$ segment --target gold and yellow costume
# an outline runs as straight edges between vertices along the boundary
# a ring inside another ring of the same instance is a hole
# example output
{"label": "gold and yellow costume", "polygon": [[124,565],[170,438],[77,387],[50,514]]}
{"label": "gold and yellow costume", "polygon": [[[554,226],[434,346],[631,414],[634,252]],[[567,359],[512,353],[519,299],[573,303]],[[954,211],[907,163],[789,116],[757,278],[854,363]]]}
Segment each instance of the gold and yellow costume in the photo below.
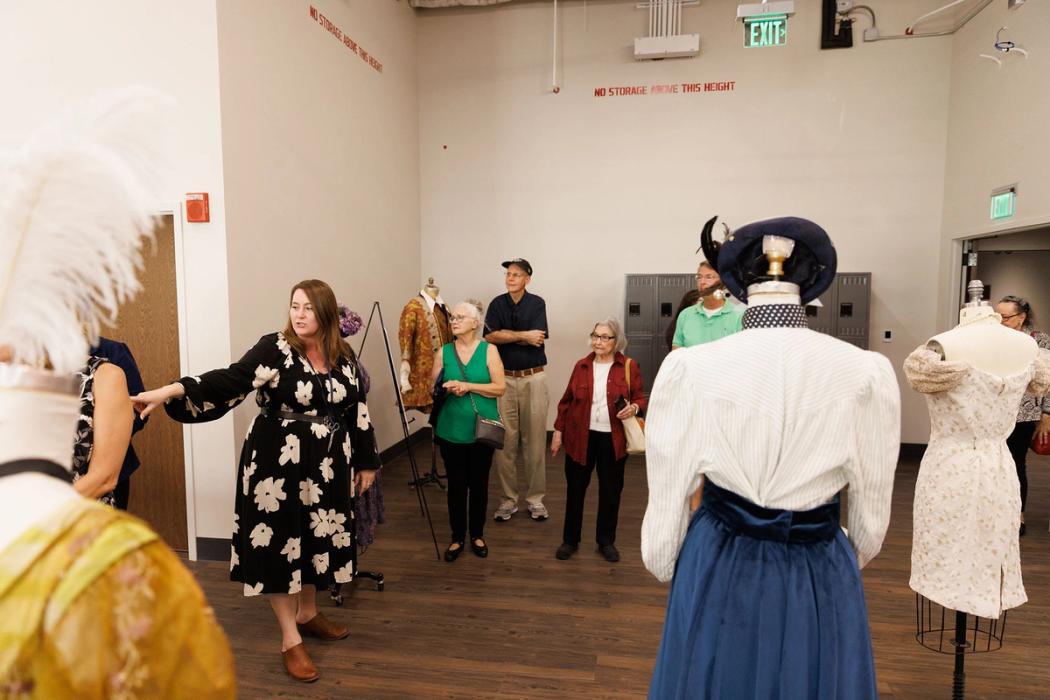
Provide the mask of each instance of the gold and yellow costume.
{"label": "gold and yellow costume", "polygon": [[57,515],[31,527],[0,553],[0,698],[118,698],[192,698],[196,700],[236,697],[235,674],[230,647],[197,583],[175,555],[151,529],[137,519],[93,501],[77,499],[64,506]]}

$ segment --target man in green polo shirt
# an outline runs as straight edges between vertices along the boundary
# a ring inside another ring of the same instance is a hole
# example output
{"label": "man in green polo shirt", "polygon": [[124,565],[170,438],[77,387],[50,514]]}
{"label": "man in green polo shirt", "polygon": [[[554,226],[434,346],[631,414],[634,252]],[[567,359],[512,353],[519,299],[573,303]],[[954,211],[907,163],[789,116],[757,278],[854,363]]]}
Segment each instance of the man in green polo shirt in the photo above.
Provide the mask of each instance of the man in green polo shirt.
{"label": "man in green polo shirt", "polygon": [[697,288],[701,295],[701,302],[683,311],[678,318],[671,349],[692,346],[714,341],[742,330],[741,320],[745,309],[736,305],[727,303],[724,294],[719,293],[723,288],[717,271],[705,260],[698,268],[696,276]]}

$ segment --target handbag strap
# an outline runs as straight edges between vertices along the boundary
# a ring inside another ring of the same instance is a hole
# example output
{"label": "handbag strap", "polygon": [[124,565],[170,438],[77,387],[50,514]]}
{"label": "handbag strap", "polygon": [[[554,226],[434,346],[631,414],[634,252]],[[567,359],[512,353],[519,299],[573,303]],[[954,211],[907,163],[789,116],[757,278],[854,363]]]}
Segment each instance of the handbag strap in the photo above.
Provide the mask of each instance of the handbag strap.
{"label": "handbag strap", "polygon": [[625,365],[625,370],[627,390],[628,395],[627,397],[628,403],[630,403],[631,393],[631,383],[630,378],[631,374],[630,372],[631,358],[627,357]]}
{"label": "handbag strap", "polygon": [[[460,368],[464,383],[467,383],[466,369],[464,364],[458,354],[454,341],[451,344],[451,348],[454,356]],[[467,391],[473,409],[476,415],[480,415],[473,396],[473,392]]]}

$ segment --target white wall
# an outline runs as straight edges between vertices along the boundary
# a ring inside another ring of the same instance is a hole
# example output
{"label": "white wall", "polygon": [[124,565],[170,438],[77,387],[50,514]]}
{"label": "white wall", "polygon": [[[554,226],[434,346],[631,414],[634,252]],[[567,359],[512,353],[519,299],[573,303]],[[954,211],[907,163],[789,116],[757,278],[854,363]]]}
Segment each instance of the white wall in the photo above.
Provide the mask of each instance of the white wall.
{"label": "white wall", "polygon": [[[180,308],[186,330],[182,360],[184,370],[194,373],[228,362],[229,353],[226,246],[215,7],[214,0],[185,0],[181,2],[100,0],[91,3],[18,0],[0,3],[0,81],[6,97],[0,115],[0,145],[18,144],[35,125],[73,101],[91,96],[102,89],[133,84],[150,85],[171,95],[178,101],[171,115],[179,157],[167,177],[163,206],[180,202],[186,192],[210,192],[211,223],[184,225],[181,245],[186,274]],[[190,522],[200,536],[229,536],[230,499],[223,500],[221,515],[215,517],[217,487],[234,480],[228,460],[233,445],[232,420],[187,428],[191,437],[192,476],[191,512],[196,501],[196,517],[191,513]]]}
{"label": "white wall", "polygon": [[[418,147],[415,14],[406,3],[363,0],[258,3],[251,0],[219,0],[220,73],[230,261],[230,336],[234,354],[245,351],[262,335],[282,328],[287,318],[288,292],[293,284],[307,277],[330,282],[339,300],[367,317],[374,299],[382,303],[396,354],[398,317],[405,301],[420,290]],[[370,408],[381,450],[403,438],[378,323],[372,329],[362,357],[373,378]],[[383,64],[379,73],[318,22],[322,16]],[[255,410],[254,402],[237,410],[237,434],[242,437]],[[234,486],[232,477],[222,487],[230,495],[222,512],[229,513]],[[308,14],[311,5],[320,12],[317,21]]]}
{"label": "white wall", "polygon": [[[1050,72],[1050,41],[1045,32],[1050,23],[1050,3],[1030,2],[1008,11],[1005,2],[993,2],[953,37],[952,64],[941,271],[942,295],[940,325],[945,328],[957,321],[950,281],[958,269],[951,240],[1050,223],[1050,142],[1047,138],[1047,126],[1050,122],[1050,92],[1047,88],[1047,76]],[[994,223],[989,219],[989,197],[994,188],[1018,182],[1017,211],[1012,219]],[[1030,52],[1027,60],[1018,55],[1000,55],[992,47],[998,28],[1010,27],[1003,37],[1011,39]],[[1001,56],[1003,67],[978,57],[982,53]]]}
{"label": "white wall", "polygon": [[[631,2],[563,2],[560,17],[560,95],[550,92],[552,4],[519,3],[493,8],[419,12],[419,75],[423,272],[437,276],[448,300],[474,295],[487,301],[502,290],[500,260],[523,255],[535,266],[532,290],[547,299],[552,338],[548,346],[553,391],[560,393],[574,360],[585,354],[590,321],[607,313],[622,315],[625,273],[693,272],[700,225],[714,213],[733,226],[772,216],[795,215],[811,218],[827,228],[839,249],[840,270],[873,272],[872,349],[886,353],[898,370],[907,354],[935,330],[951,38],[859,44],[850,50],[819,51],[819,0],[801,0],[789,26],[786,48],[744,49],[742,26],[734,20],[736,1],[710,0],[683,11],[683,31],[701,33],[702,55],[692,59],[637,63],[631,56],[632,39],[645,33],[648,16]],[[733,92],[595,98],[596,86],[737,81]],[[920,397],[904,389],[903,441],[924,443],[928,436],[927,412]],[[899,6],[879,7],[880,27],[904,26],[926,3],[910,3],[905,16]],[[878,342],[882,329],[894,330],[892,344]]]}

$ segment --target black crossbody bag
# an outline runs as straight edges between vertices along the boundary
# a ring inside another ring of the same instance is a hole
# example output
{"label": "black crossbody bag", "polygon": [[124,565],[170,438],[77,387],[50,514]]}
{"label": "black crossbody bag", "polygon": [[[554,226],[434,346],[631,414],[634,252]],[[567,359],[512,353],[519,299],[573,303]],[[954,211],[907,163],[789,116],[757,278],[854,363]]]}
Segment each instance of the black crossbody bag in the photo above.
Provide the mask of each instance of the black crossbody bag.
{"label": "black crossbody bag", "polygon": [[[475,438],[477,442],[495,449],[503,449],[505,438],[505,427],[500,420],[493,420],[482,417],[478,411],[472,391],[468,393],[476,417],[475,426]],[[453,343],[453,352],[461,371],[464,383],[466,381],[466,372],[465,367]]]}

